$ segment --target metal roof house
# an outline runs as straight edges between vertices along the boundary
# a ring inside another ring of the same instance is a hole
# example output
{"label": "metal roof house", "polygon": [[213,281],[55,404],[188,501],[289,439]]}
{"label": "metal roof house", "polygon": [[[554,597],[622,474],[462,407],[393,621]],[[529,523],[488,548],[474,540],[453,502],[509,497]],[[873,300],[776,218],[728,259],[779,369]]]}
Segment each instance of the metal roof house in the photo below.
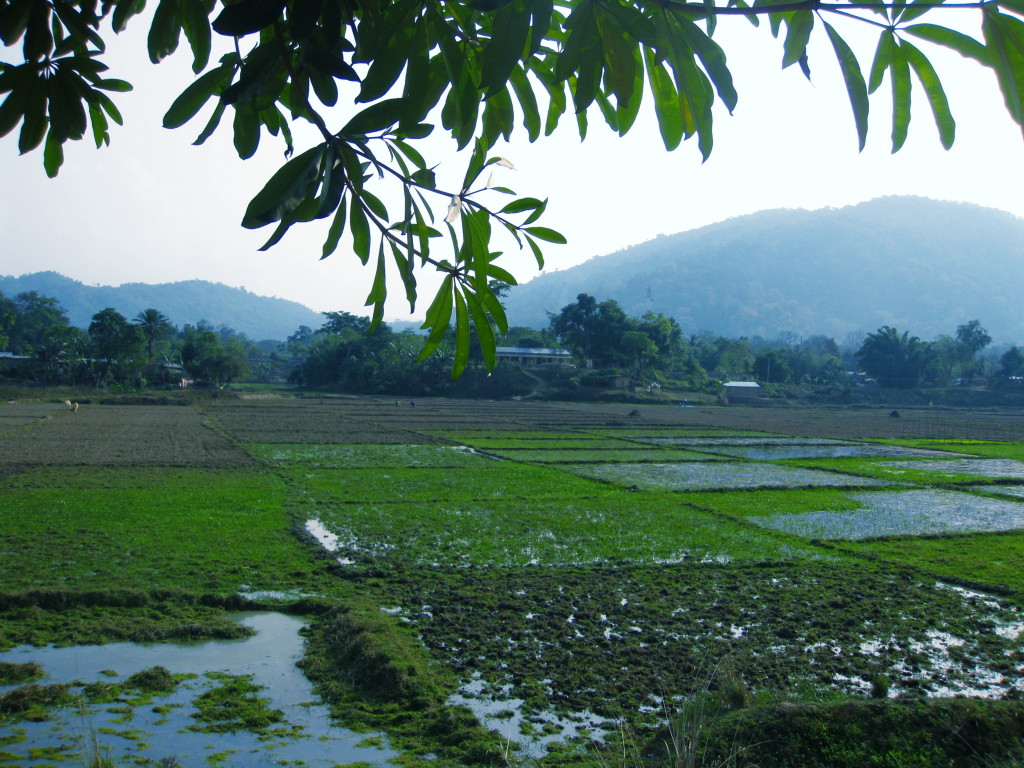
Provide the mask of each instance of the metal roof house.
{"label": "metal roof house", "polygon": [[727,382],[723,384],[727,398],[734,399],[756,399],[760,397],[760,385],[752,381],[738,381],[736,382]]}
{"label": "metal roof house", "polygon": [[569,365],[572,361],[572,356],[567,350],[542,348],[506,347],[498,346],[495,351],[497,361],[515,364],[525,367],[545,365]]}

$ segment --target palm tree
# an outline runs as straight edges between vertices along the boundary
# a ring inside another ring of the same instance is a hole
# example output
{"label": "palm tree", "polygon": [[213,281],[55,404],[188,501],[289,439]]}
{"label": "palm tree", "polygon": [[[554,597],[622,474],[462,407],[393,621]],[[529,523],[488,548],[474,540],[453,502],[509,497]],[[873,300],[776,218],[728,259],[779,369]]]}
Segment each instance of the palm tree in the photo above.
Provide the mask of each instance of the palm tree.
{"label": "palm tree", "polygon": [[148,341],[148,349],[149,359],[152,363],[154,357],[154,348],[155,342],[161,340],[171,331],[173,327],[168,318],[159,311],[153,308],[148,308],[138,313],[133,321],[142,331]]}

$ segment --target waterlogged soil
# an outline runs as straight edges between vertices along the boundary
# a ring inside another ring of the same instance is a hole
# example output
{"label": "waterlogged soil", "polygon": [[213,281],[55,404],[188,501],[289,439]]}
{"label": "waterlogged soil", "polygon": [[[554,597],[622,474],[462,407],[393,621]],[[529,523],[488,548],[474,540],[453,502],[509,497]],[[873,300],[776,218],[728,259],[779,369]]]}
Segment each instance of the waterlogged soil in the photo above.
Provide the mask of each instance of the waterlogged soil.
{"label": "waterlogged soil", "polygon": [[857,539],[888,536],[1005,531],[1024,528],[1024,504],[1014,501],[983,497],[969,493],[934,489],[917,489],[904,491],[857,493],[849,494],[862,507],[848,511],[822,511],[762,516],[751,516],[747,519],[759,525],[808,538],[829,539]]}
{"label": "waterlogged soil", "polygon": [[890,484],[885,481],[813,470],[782,466],[724,462],[707,462],[695,463],[685,462],[673,464],[614,464],[565,466],[571,472],[617,484],[648,490],[697,490],[751,488],[832,487],[858,487]]}
{"label": "waterlogged soil", "polygon": [[467,693],[489,700],[520,700],[525,717],[553,710],[559,714],[591,712],[607,719],[656,720],[662,713],[662,697],[688,697],[710,684],[713,690],[723,683],[709,672],[718,666],[741,680],[756,697],[825,689],[863,696],[873,678],[884,674],[892,683],[892,694],[921,695],[959,691],[998,696],[1019,685],[1024,659],[1017,636],[1021,629],[1021,613],[1008,604],[922,581],[918,572],[895,569],[881,571],[865,565],[773,563],[753,565],[483,569],[467,571],[410,572],[383,586],[395,606],[389,610],[413,625],[429,648],[462,678]]}

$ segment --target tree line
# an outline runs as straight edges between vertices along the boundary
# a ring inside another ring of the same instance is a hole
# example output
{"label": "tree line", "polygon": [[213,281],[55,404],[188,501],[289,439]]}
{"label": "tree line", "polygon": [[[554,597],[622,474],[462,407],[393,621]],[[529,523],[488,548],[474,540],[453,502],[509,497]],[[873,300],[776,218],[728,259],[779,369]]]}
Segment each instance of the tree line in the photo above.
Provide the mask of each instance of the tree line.
{"label": "tree line", "polygon": [[228,327],[216,329],[203,321],[178,329],[156,308],[146,308],[130,320],[113,308],[106,308],[94,314],[88,327],[84,329],[72,326],[57,299],[31,291],[8,297],[0,293],[0,348],[9,352],[8,365],[4,371],[7,377],[47,385],[87,385],[106,388],[138,389],[150,386],[182,385],[182,381],[196,381],[218,386],[259,374],[260,358],[266,357],[266,351]]}
{"label": "tree line", "polygon": [[[387,324],[342,311],[324,313],[324,324],[316,330],[303,325],[285,341],[254,342],[226,326],[215,328],[203,320],[177,329],[159,309],[148,308],[129,319],[111,307],[94,314],[87,329],[74,328],[57,300],[32,291],[9,298],[0,293],[0,348],[10,354],[3,375],[46,385],[88,385],[105,388],[137,389],[149,386],[182,386],[184,382],[217,387],[244,380],[364,394],[512,394],[529,383],[507,364],[490,370],[475,344],[460,378],[452,379],[459,339],[452,329],[437,345],[432,355],[423,359],[428,337],[410,330],[396,332]],[[1024,383],[1024,351],[1013,345],[998,355],[984,353],[992,339],[977,319],[929,342],[888,325],[868,334],[855,334],[841,344],[826,335],[728,338],[706,330],[686,335],[676,319],[652,311],[631,318],[613,298],[602,301],[582,292],[575,301],[550,314],[547,328],[512,327],[495,339],[498,346],[526,348],[563,348],[572,352],[575,368],[568,387],[626,377],[634,384],[713,392],[726,380],[755,380],[767,386],[876,384],[888,388],[964,386],[982,382],[1004,387]],[[494,285],[491,290],[502,297],[508,286]]]}

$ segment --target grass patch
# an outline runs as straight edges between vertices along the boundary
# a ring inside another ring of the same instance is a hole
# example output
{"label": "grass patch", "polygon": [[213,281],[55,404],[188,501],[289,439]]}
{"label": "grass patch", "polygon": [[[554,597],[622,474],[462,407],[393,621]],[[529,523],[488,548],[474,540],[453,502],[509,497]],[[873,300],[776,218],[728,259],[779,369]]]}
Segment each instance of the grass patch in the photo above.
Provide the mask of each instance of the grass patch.
{"label": "grass patch", "polygon": [[70,645],[126,641],[131,642],[184,642],[209,639],[234,639],[252,634],[248,629],[226,618],[223,607],[203,605],[196,602],[194,596],[182,595],[164,599],[154,598],[146,593],[117,592],[83,593],[68,593],[32,591],[5,596],[0,604],[0,650],[22,645]]}
{"label": "grass patch", "polygon": [[577,463],[610,463],[699,461],[716,460],[715,456],[684,450],[675,450],[668,448],[654,449],[636,445],[624,450],[547,450],[491,449],[491,453],[513,460],[527,462],[572,464]]}
{"label": "grass patch", "polygon": [[4,525],[0,533],[0,583],[10,592],[36,589],[87,590],[126,589],[130,590],[179,589],[200,593],[231,594],[247,586],[256,589],[297,589],[316,591],[325,587],[308,553],[290,533],[290,521],[283,510],[285,486],[276,476],[261,472],[232,470],[94,469],[67,468],[58,478],[46,471],[27,472],[4,489]]}
{"label": "grass patch", "polygon": [[846,491],[830,488],[812,488],[745,491],[728,491],[713,493],[694,493],[686,495],[687,502],[703,507],[707,507],[729,515],[741,517],[796,514],[823,510],[834,511],[855,511],[862,505],[850,497]]}
{"label": "grass patch", "polygon": [[20,663],[10,662],[0,662],[0,685],[10,685],[28,682],[40,679],[45,675],[45,671],[42,666],[35,662]]}
{"label": "grass patch", "polygon": [[1024,532],[990,534],[907,537],[857,542],[845,542],[840,545],[843,550],[872,556],[893,562],[915,566],[944,579],[1012,590],[1018,604],[1024,605]]}
{"label": "grass patch", "polygon": [[388,505],[350,504],[318,508],[318,518],[342,543],[336,553],[361,565],[388,569],[432,565],[447,567],[533,565],[577,565],[583,563],[631,563],[784,559],[820,556],[818,552],[793,540],[683,504],[677,496],[608,491],[586,499],[463,502],[456,500],[441,503]]}
{"label": "grass patch", "polygon": [[988,483],[993,481],[992,476],[957,469],[956,459],[917,459],[897,460],[887,459],[883,461],[876,458],[832,458],[834,459],[794,460],[784,460],[779,462],[779,466],[788,466],[824,470],[858,476],[907,484],[955,484]]}
{"label": "grass patch", "polygon": [[490,462],[472,472],[454,472],[449,469],[388,467],[372,469],[341,469],[290,467],[287,474],[297,492],[295,502],[305,515],[313,516],[323,507],[343,503],[416,503],[429,501],[526,499],[535,498],[575,498],[598,495],[607,491],[599,484],[551,469],[504,462]]}
{"label": "grass patch", "polygon": [[456,446],[410,445],[297,444],[251,444],[246,447],[254,457],[275,464],[300,464],[315,468],[433,467],[444,468],[467,468],[484,467],[492,460]]}

